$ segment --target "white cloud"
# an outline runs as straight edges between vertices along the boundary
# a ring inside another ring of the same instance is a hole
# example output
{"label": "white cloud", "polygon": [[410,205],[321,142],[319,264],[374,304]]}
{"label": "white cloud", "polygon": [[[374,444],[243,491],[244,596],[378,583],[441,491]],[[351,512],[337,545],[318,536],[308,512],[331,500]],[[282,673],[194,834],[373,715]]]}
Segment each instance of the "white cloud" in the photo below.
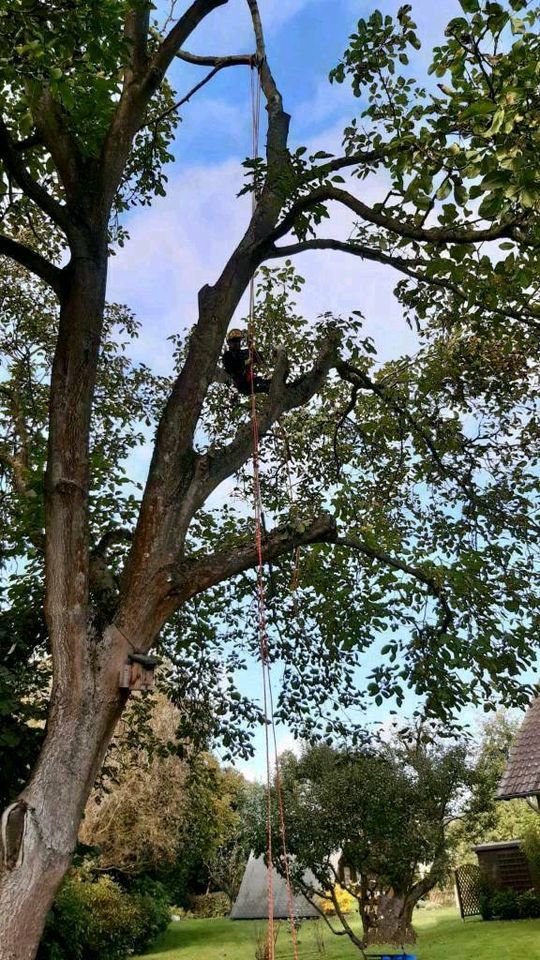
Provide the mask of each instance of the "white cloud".
{"label": "white cloud", "polygon": [[[190,50],[199,53],[238,53],[244,48],[248,52],[253,45],[253,31],[246,0],[230,0],[226,7],[219,8],[200,25],[190,42]],[[258,0],[266,38],[269,39],[301,12],[307,8],[313,9],[329,0]],[[157,16],[163,23],[163,14]],[[167,5],[163,5],[160,9],[167,9]]]}
{"label": "white cloud", "polygon": [[[318,81],[314,91],[308,99],[295,107],[293,120],[297,118],[303,130],[325,121],[329,122],[338,112],[350,120],[359,106],[355,101],[348,84],[331,84],[327,77],[321,77]],[[344,124],[342,122],[339,129],[340,139]]]}
{"label": "white cloud", "polygon": [[[170,370],[171,347],[166,337],[192,326],[196,318],[198,289],[205,284],[214,282],[248,223],[250,198],[236,196],[244,180],[240,160],[232,159],[216,166],[190,167],[170,179],[167,198],[157,200],[152,208],[136,211],[129,219],[130,240],[112,261],[109,298],[125,302],[135,309],[142,322],[141,336],[134,354],[163,373]],[[300,308],[309,319],[327,310],[343,314],[359,308],[366,315],[366,330],[376,341],[382,359],[414,349],[415,340],[402,318],[400,309],[391,292],[398,276],[384,266],[335,252],[317,251],[302,254],[296,261],[297,268],[307,281],[299,301]],[[352,215],[335,204],[321,234],[346,239],[352,226]],[[366,203],[381,198],[386,185],[383,177],[379,176],[353,185]],[[317,150],[321,146],[339,149],[339,124],[311,141],[308,148]],[[245,304],[241,304],[239,312],[245,311]]]}
{"label": "white cloud", "polygon": [[248,214],[249,199],[235,199],[242,182],[242,169],[236,160],[211,167],[192,167],[170,180],[167,197],[156,201],[151,209],[141,209],[129,217],[130,240],[111,262],[109,292],[109,298],[124,302],[134,308],[142,322],[142,332],[134,354],[162,372],[169,372],[172,349],[165,338],[191,326],[196,318],[198,289],[205,284],[215,280],[243,231]]}
{"label": "white cloud", "polygon": [[276,31],[299,13],[306,8],[315,9],[313,8],[328,0],[278,0],[260,0],[260,5],[261,15],[266,28],[269,33]]}

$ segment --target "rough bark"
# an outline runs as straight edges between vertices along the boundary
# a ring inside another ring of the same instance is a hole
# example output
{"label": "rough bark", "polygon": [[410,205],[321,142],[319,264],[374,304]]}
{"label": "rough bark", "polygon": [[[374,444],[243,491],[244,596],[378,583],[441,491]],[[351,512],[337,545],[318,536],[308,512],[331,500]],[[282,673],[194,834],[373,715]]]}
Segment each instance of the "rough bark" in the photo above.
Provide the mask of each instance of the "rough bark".
{"label": "rough bark", "polygon": [[95,645],[94,650],[89,646],[86,664],[79,673],[76,687],[68,697],[57,680],[52,696],[45,743],[30,782],[16,802],[3,813],[1,824],[0,911],[0,957],[4,960],[33,960],[46,915],[61,880],[70,864],[83,811],[126,697],[118,688],[118,676],[125,654],[112,627]]}
{"label": "rough bark", "polygon": [[362,918],[363,922],[365,944],[370,945],[391,943],[399,946],[416,942],[416,934],[412,922],[413,913],[418,899],[409,895],[402,895],[391,893],[383,893],[378,897],[377,902],[376,912],[364,914]]}

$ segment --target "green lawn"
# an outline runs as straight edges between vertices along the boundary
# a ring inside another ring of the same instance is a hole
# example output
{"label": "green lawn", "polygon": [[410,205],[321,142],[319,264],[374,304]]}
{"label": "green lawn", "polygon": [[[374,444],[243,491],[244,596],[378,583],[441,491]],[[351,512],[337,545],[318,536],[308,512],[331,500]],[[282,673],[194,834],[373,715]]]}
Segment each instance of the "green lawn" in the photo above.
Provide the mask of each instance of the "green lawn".
{"label": "green lawn", "polygon": [[[410,951],[416,953],[418,960],[540,960],[540,920],[507,922],[483,922],[474,918],[463,923],[453,909],[421,910],[416,915],[415,924],[418,931],[418,943]],[[255,960],[255,946],[257,930],[262,931],[265,926],[261,923],[216,919],[212,920],[185,920],[172,923],[167,932],[158,940],[144,960]],[[329,931],[325,935],[325,960],[352,960],[361,956],[345,939],[332,936]],[[319,960],[313,933],[313,924],[319,921],[303,923],[299,936],[301,960]],[[287,931],[284,925],[278,936],[276,956],[280,960],[292,958]]]}

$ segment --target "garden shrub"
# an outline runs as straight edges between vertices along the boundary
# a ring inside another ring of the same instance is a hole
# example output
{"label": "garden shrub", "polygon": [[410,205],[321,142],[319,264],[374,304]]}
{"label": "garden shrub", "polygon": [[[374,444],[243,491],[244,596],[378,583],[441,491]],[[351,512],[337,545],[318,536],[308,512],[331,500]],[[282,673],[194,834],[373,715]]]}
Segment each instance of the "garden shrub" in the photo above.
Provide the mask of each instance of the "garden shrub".
{"label": "garden shrub", "polygon": [[479,902],[479,909],[482,919],[488,921],[494,919],[493,908],[493,897],[496,891],[487,876],[483,875],[479,878],[477,887]]}
{"label": "garden shrub", "polygon": [[[345,915],[353,911],[357,905],[355,897],[339,885],[335,885],[334,891],[340,911]],[[330,915],[335,915],[335,909],[334,904],[330,898],[330,894],[328,891],[327,897],[320,900],[320,905],[324,913]]]}
{"label": "garden shrub", "polygon": [[526,919],[540,918],[540,898],[533,888],[520,894],[509,888],[500,890],[494,887],[489,879],[484,876],[479,880],[478,889],[480,914],[484,920],[498,919],[503,920]]}
{"label": "garden shrub", "polygon": [[513,889],[505,889],[495,892],[492,899],[492,904],[493,914],[495,918],[503,920],[509,920],[518,919],[520,915],[518,901],[518,895]]}
{"label": "garden shrub", "polygon": [[521,893],[517,898],[518,902],[518,909],[520,918],[525,919],[534,919],[540,917],[540,898],[533,889]]}
{"label": "garden shrub", "polygon": [[479,910],[482,920],[489,921],[493,919],[493,913],[492,894],[488,891],[482,891],[479,895]]}
{"label": "garden shrub", "polygon": [[159,936],[168,927],[171,917],[171,913],[167,891],[161,883],[147,878],[143,878],[135,882],[130,892],[130,897],[135,910],[134,949],[135,954],[141,952]]}
{"label": "garden shrub", "polygon": [[191,898],[191,911],[194,917],[201,919],[206,919],[218,917],[225,917],[229,915],[231,907],[229,897],[223,892],[215,892],[195,896]]}
{"label": "garden shrub", "polygon": [[127,892],[107,875],[92,879],[73,870],[62,885],[47,919],[44,933],[38,953],[38,960],[122,960],[129,954],[144,950],[169,924],[170,912],[164,896],[156,897],[145,889]]}

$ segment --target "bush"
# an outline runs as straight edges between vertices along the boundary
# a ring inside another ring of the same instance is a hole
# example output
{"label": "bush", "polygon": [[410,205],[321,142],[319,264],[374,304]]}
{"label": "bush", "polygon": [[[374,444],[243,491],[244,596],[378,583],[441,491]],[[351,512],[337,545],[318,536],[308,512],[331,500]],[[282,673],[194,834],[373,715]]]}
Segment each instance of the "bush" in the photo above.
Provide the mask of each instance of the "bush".
{"label": "bush", "polygon": [[194,917],[200,919],[204,919],[229,916],[231,906],[229,898],[224,892],[215,892],[196,896],[191,899],[191,911]]}
{"label": "bush", "polygon": [[492,904],[493,916],[502,920],[509,920],[518,919],[520,915],[518,903],[518,896],[514,890],[510,889],[506,889],[495,892],[492,898]]}
{"label": "bush", "polygon": [[479,895],[479,911],[483,920],[488,921],[492,920],[494,918],[493,913],[492,894],[487,891],[482,891]]}
{"label": "bush", "polygon": [[163,894],[154,897],[146,890],[127,892],[108,876],[102,876],[96,880],[90,879],[83,874],[73,871],[64,881],[48,917],[37,960],[123,960],[128,954],[144,950],[169,924],[170,912]]}
{"label": "bush", "polygon": [[[356,906],[356,901],[354,896],[337,884],[334,889],[334,893],[336,897],[340,911],[345,914],[352,912]],[[335,915],[335,909],[334,904],[330,898],[330,893],[328,892],[326,897],[319,902],[324,914]]]}
{"label": "bush", "polygon": [[168,927],[171,917],[171,912],[167,893],[163,885],[147,878],[135,882],[131,892],[131,899],[134,906],[136,915],[134,937],[134,952],[138,953],[142,952]]}
{"label": "bush", "polygon": [[517,899],[518,903],[518,909],[520,918],[525,919],[534,919],[540,917],[540,899],[533,889],[531,889],[519,895]]}

